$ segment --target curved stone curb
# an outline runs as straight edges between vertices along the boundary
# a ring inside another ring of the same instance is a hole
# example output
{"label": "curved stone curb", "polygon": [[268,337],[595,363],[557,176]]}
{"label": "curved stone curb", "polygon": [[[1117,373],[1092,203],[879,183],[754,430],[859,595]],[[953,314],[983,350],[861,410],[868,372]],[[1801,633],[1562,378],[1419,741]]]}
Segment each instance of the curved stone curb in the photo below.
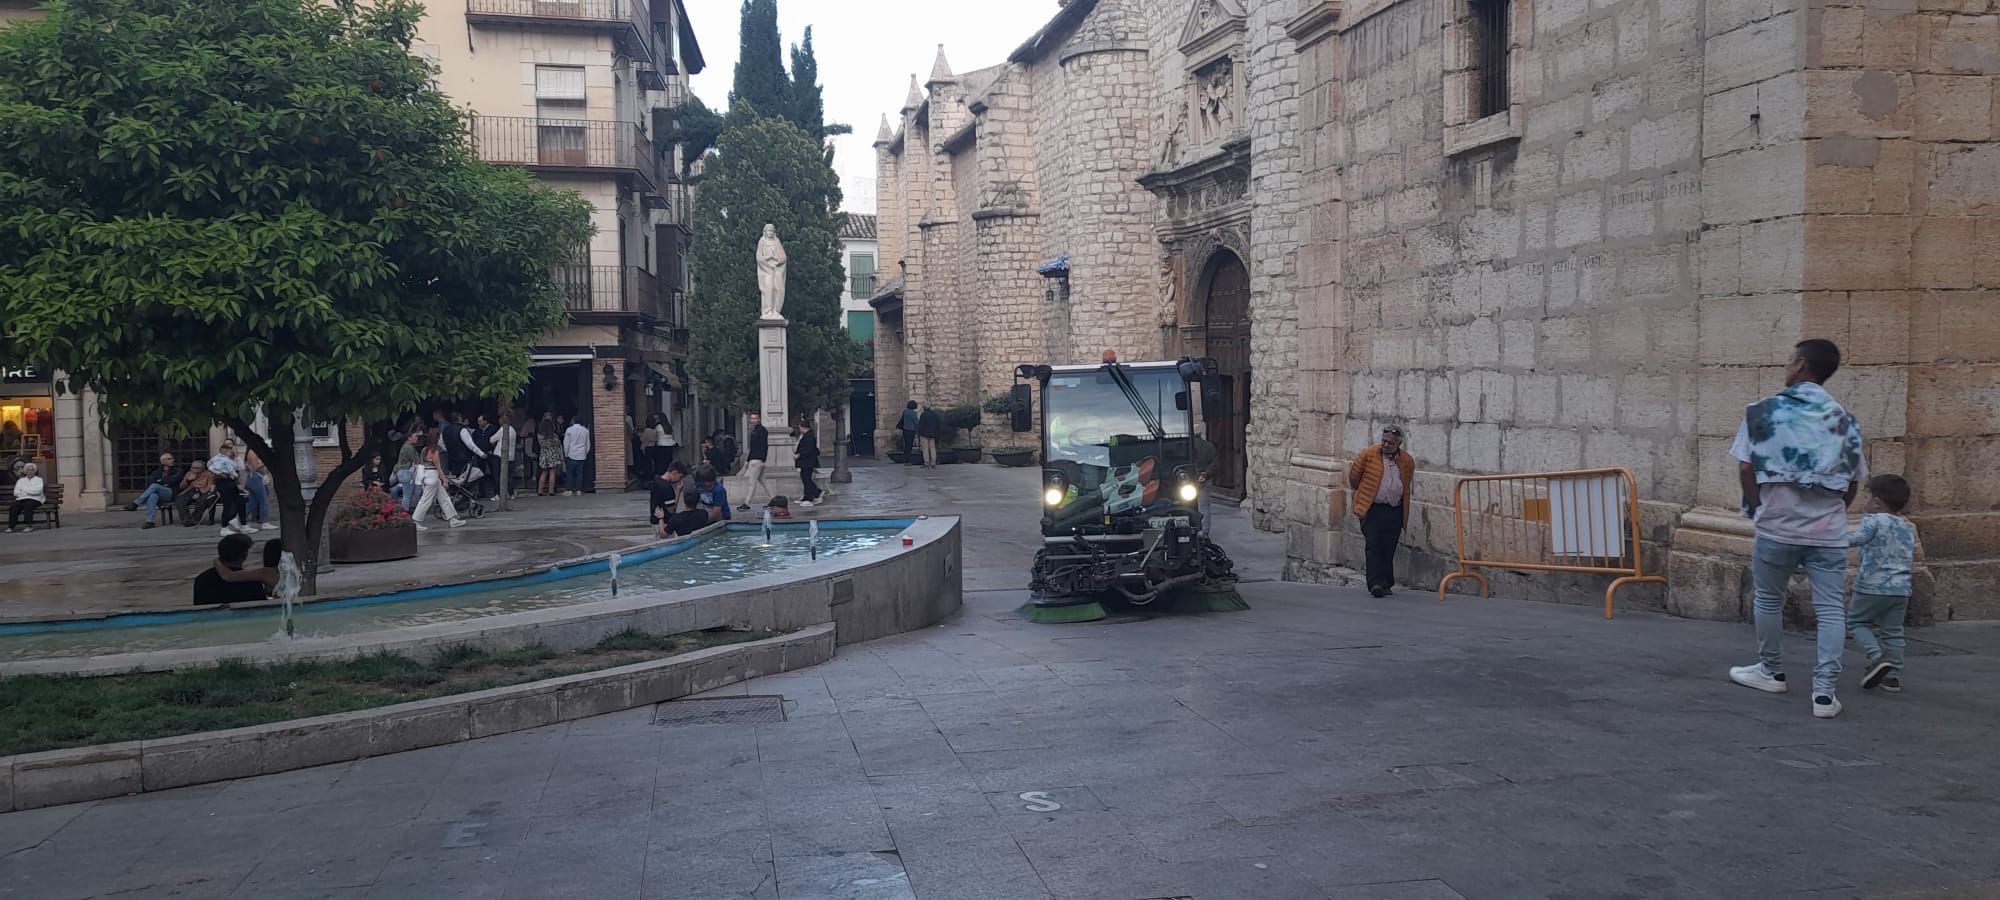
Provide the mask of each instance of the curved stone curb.
{"label": "curved stone curb", "polygon": [[24,810],[280,772],[417,749],[544,726],[666,701],[756,677],[817,665],[835,657],[835,624],[827,622],[761,641],[706,649],[666,659],[531,683],[339,714],[173,737],[0,757],[0,811]]}

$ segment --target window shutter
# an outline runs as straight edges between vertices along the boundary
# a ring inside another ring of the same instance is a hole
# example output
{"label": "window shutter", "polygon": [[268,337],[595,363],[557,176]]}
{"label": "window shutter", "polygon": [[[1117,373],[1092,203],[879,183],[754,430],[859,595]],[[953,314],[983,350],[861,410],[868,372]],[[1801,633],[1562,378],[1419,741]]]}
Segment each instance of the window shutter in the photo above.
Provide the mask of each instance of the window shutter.
{"label": "window shutter", "polygon": [[537,66],[535,71],[536,81],[536,98],[542,100],[564,100],[583,101],[587,97],[584,69],[580,67]]}

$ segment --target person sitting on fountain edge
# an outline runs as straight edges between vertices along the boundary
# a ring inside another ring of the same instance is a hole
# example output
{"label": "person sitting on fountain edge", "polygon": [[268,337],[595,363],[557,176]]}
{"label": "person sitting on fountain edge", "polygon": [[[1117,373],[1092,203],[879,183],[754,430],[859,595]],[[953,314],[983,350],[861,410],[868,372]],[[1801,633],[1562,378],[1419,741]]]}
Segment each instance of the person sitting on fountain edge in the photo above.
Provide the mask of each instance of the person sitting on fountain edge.
{"label": "person sitting on fountain edge", "polygon": [[278,572],[276,568],[243,569],[254,542],[246,534],[229,534],[220,540],[217,547],[217,558],[211,566],[195,577],[193,584],[193,604],[200,605],[256,602],[265,600],[276,583]]}
{"label": "person sitting on fountain edge", "polygon": [[681,536],[691,534],[722,519],[722,511],[714,506],[704,505],[699,491],[691,489],[682,495],[681,499],[683,511],[675,514],[668,520],[667,529],[672,535]]}
{"label": "person sitting on fountain edge", "polygon": [[721,518],[725,521],[732,519],[726,488],[716,467],[711,464],[702,464],[694,471],[694,478],[700,493],[701,505],[718,507],[722,513]]}
{"label": "person sitting on fountain edge", "polygon": [[676,504],[680,497],[683,483],[690,471],[685,462],[675,461],[668,464],[665,470],[652,480],[649,486],[649,522],[654,528],[657,539],[668,537],[670,533],[669,523],[671,518],[677,511]]}

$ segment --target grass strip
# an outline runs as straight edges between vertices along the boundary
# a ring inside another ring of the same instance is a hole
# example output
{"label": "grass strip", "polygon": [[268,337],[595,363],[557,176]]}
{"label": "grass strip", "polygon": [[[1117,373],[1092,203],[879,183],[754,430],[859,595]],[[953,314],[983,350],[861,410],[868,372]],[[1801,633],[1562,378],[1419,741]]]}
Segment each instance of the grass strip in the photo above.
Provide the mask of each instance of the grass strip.
{"label": "grass strip", "polygon": [[659,659],[702,649],[774,637],[774,632],[712,630],[665,636],[627,629],[583,650],[560,652],[543,645],[494,652],[464,645],[449,647],[426,661],[386,652],[345,660],[260,664],[231,660],[210,668],[115,676],[30,675],[0,679],[0,756],[220,730],[372,708],[590,672]]}

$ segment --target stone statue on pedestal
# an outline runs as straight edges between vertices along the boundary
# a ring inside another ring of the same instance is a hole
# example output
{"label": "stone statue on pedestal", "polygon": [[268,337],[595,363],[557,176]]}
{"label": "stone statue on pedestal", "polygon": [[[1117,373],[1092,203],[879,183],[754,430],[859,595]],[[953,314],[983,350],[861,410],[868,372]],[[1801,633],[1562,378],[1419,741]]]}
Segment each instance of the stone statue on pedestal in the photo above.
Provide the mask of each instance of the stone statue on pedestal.
{"label": "stone statue on pedestal", "polygon": [[[769,446],[771,464],[781,469],[789,464],[792,439],[790,430],[788,356],[788,324],[782,315],[787,273],[787,256],[773,225],[766,224],[756,250],[758,285],[761,297],[761,313],[757,324],[760,401],[759,410],[770,429]],[[796,496],[796,491],[786,489],[785,493]]]}
{"label": "stone statue on pedestal", "polygon": [[785,295],[788,258],[773,225],[767,224],[758,245],[756,253],[758,285],[762,301],[761,318],[767,320],[781,319]]}

